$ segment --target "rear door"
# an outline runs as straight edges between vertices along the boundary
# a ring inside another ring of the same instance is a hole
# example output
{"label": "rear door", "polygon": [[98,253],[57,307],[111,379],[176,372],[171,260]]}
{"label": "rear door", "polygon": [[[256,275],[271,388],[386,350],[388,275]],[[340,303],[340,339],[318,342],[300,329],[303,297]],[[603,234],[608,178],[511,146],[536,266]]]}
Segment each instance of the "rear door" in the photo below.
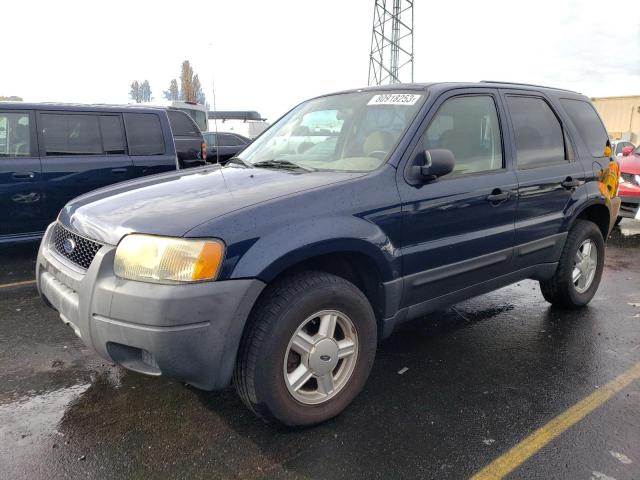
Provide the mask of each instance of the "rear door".
{"label": "rear door", "polygon": [[33,111],[12,109],[10,110],[0,110],[0,238],[10,236],[14,239],[18,239],[20,235],[26,236],[44,231],[46,222],[43,218],[43,207],[41,187],[41,167],[35,131],[35,119]]}
{"label": "rear door", "polygon": [[129,179],[133,173],[133,165],[126,151],[123,134],[122,121],[120,114],[89,112],[55,111],[42,111],[37,113],[37,119],[43,178],[43,191],[47,221],[53,221],[62,207],[70,200],[80,195],[95,189]]}
{"label": "rear door", "polygon": [[[138,177],[176,170],[177,166],[177,160],[173,146],[173,140],[165,111],[155,113],[133,113],[125,112],[123,115],[126,133],[128,150],[134,166],[133,176]],[[160,115],[164,115],[165,129],[163,128]]]}
{"label": "rear door", "polygon": [[560,116],[548,99],[538,92],[503,90],[502,95],[509,115],[511,136],[515,149],[516,171],[519,185],[516,224],[516,245],[514,264],[517,269],[542,263],[557,261],[563,245],[577,190],[585,181],[585,172],[582,164],[575,159],[574,149]]}

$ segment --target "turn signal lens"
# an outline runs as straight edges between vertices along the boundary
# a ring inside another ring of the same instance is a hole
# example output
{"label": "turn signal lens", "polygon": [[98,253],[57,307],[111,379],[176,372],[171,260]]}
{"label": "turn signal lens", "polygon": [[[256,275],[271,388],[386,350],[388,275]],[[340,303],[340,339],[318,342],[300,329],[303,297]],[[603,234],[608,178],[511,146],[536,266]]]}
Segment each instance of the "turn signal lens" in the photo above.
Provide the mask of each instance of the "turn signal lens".
{"label": "turn signal lens", "polygon": [[132,234],[124,237],[120,242],[117,248],[114,261],[114,271],[117,276],[127,279],[155,283],[180,283],[212,280],[216,278],[224,256],[224,244],[218,240],[180,239],[138,234]]}

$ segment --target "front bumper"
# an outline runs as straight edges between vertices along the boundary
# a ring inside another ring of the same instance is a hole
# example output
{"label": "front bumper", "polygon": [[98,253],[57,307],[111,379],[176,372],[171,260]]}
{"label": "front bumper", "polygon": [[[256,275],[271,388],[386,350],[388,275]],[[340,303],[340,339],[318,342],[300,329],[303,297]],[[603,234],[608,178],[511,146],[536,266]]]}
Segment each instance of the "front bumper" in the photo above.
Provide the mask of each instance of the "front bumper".
{"label": "front bumper", "polygon": [[57,253],[51,244],[51,225],[45,234],[39,250],[36,268],[36,277],[38,289],[45,302],[59,312],[60,316],[88,346],[107,359],[132,370],[151,375],[166,375],[205,390],[219,389],[227,385],[231,378],[244,325],[252,307],[265,284],[257,279],[247,279],[179,285],[159,285],[120,279],[113,272],[114,246],[105,245],[98,252],[87,270],[80,268]]}
{"label": "front bumper", "polygon": [[620,209],[618,214],[620,217],[640,219],[640,196],[620,196],[621,204]]}

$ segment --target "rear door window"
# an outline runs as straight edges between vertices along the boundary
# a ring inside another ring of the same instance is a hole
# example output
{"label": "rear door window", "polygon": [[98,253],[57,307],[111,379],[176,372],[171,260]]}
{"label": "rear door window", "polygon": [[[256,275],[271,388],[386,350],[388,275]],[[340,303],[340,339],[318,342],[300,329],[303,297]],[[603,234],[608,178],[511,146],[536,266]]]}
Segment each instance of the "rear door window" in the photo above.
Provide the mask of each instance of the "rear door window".
{"label": "rear door window", "polygon": [[165,145],[160,120],[158,115],[150,113],[124,113],[124,119],[129,151],[129,155],[159,155],[165,153]]}
{"label": "rear door window", "polygon": [[556,164],[567,161],[563,129],[557,117],[545,100],[537,97],[515,96],[508,95],[507,102],[513,126],[516,148],[516,156],[518,168],[522,169],[533,168]]}
{"label": "rear door window", "polygon": [[39,116],[44,142],[44,151],[46,156],[91,155],[102,154],[102,144],[98,116],[89,114],[44,113]]}
{"label": "rear door window", "polygon": [[569,99],[561,99],[561,103],[577,129],[582,140],[593,157],[603,157],[605,148],[608,141],[608,134],[594,108],[590,103],[584,101]]}
{"label": "rear door window", "polygon": [[109,154],[124,154],[125,152],[124,140],[122,126],[120,117],[117,115],[100,115],[100,124],[102,135],[104,153]]}
{"label": "rear door window", "polygon": [[26,112],[0,112],[0,158],[27,157],[32,156],[30,136],[30,129],[29,114]]}
{"label": "rear door window", "polygon": [[172,110],[168,110],[168,114],[169,120],[172,130],[174,136],[185,136],[192,137],[200,135],[200,131],[194,121],[186,114],[180,111]]}

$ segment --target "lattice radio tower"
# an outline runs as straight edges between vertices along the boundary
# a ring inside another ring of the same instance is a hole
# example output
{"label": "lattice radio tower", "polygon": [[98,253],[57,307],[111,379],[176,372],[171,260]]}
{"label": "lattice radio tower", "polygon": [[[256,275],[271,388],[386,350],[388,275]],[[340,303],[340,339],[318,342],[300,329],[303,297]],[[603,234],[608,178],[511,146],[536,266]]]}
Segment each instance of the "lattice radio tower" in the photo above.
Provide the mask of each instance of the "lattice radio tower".
{"label": "lattice radio tower", "polygon": [[379,85],[388,83],[413,82],[413,33],[414,27],[413,0],[375,0],[369,69],[368,85]]}

